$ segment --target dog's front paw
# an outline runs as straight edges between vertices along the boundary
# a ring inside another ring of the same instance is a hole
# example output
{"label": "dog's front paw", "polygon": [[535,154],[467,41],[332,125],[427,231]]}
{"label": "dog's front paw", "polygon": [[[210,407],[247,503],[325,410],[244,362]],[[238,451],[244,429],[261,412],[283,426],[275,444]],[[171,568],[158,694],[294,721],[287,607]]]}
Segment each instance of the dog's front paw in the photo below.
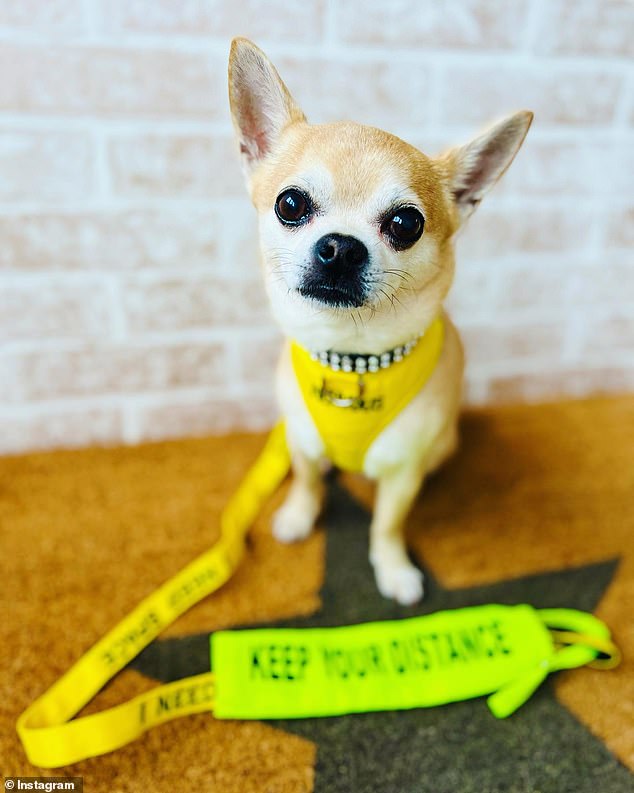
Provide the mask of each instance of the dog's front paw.
{"label": "dog's front paw", "polygon": [[282,543],[290,543],[302,540],[309,536],[313,528],[313,521],[311,517],[307,512],[297,510],[288,504],[284,504],[274,515],[272,523],[272,531],[275,538]]}
{"label": "dog's front paw", "polygon": [[424,591],[423,582],[423,574],[419,569],[408,563],[400,563],[391,565],[385,564],[375,566],[375,575],[378,588],[383,596],[395,600],[402,605],[413,605],[422,599]]}

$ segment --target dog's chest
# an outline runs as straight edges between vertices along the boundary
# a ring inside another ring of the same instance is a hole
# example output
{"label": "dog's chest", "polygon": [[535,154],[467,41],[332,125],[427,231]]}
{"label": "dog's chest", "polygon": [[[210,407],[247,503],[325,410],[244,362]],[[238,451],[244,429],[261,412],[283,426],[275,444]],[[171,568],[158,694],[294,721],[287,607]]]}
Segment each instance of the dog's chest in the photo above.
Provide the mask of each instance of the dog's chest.
{"label": "dog's chest", "polygon": [[324,456],[341,469],[356,472],[367,472],[367,459],[375,471],[411,457],[436,429],[434,410],[425,410],[424,387],[435,371],[443,348],[444,321],[439,317],[407,355],[399,355],[397,361],[386,367],[375,366],[368,371],[342,371],[339,366],[334,370],[319,359],[313,360],[307,352],[297,345],[290,345],[290,365],[283,374],[280,395],[292,442],[309,457]]}

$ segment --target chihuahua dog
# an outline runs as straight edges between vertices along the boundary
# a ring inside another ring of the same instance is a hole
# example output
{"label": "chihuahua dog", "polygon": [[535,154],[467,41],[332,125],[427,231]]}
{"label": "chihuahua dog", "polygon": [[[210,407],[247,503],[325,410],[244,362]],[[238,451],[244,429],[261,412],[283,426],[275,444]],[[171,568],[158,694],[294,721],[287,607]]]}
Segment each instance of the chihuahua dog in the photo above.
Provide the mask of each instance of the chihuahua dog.
{"label": "chihuahua dog", "polygon": [[[467,144],[433,159],[388,132],[351,122],[310,125],[267,56],[251,42],[240,37],[232,42],[229,65],[229,93],[231,110],[250,196],[258,215],[261,257],[265,284],[275,318],[289,342],[284,347],[276,374],[277,394],[292,459],[293,479],[287,498],[274,517],[273,533],[282,542],[298,541],[311,533],[324,499],[323,469],[328,458],[338,465],[337,443],[348,444],[349,467],[377,481],[376,502],[370,528],[370,558],[380,593],[403,604],[413,604],[423,596],[422,573],[409,561],[404,538],[404,522],[424,479],[455,450],[463,375],[463,353],[459,335],[441,306],[454,278],[453,236],[514,159],[531,125],[532,113],[524,111],[513,114]],[[358,391],[351,396],[336,385],[336,377],[358,379]],[[365,396],[381,378],[390,377],[388,395]],[[322,386],[302,382],[304,371],[313,376],[311,365],[323,372]],[[333,418],[319,424],[319,412],[325,404]],[[380,419],[385,400],[393,407]],[[335,441],[327,436],[336,424]],[[375,424],[362,425],[366,414]]]}

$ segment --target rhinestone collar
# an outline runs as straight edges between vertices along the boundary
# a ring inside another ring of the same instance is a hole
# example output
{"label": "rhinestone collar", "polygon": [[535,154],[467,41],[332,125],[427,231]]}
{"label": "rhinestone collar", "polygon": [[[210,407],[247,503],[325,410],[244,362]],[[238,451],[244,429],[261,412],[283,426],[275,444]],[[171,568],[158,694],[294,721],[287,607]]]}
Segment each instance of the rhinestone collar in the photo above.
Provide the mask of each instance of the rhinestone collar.
{"label": "rhinestone collar", "polygon": [[324,366],[336,372],[340,371],[350,373],[364,374],[377,372],[381,369],[387,369],[393,364],[401,361],[411,353],[420,339],[420,335],[405,344],[379,354],[364,354],[340,353],[329,350],[320,352],[311,350],[310,355],[312,360],[320,362]]}

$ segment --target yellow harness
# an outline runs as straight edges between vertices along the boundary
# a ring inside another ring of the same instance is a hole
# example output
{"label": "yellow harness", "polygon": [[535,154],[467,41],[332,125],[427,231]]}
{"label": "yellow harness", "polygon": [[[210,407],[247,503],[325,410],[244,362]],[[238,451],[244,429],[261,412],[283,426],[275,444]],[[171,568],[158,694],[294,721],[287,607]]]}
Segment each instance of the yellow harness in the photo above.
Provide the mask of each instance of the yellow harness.
{"label": "yellow harness", "polygon": [[423,387],[435,369],[442,349],[444,334],[443,318],[437,317],[407,356],[387,367],[363,373],[333,370],[311,356],[307,350],[295,343],[291,347],[292,364],[304,400],[325,446],[328,458],[341,469],[358,472],[362,471],[365,456],[370,446],[380,433]]}

